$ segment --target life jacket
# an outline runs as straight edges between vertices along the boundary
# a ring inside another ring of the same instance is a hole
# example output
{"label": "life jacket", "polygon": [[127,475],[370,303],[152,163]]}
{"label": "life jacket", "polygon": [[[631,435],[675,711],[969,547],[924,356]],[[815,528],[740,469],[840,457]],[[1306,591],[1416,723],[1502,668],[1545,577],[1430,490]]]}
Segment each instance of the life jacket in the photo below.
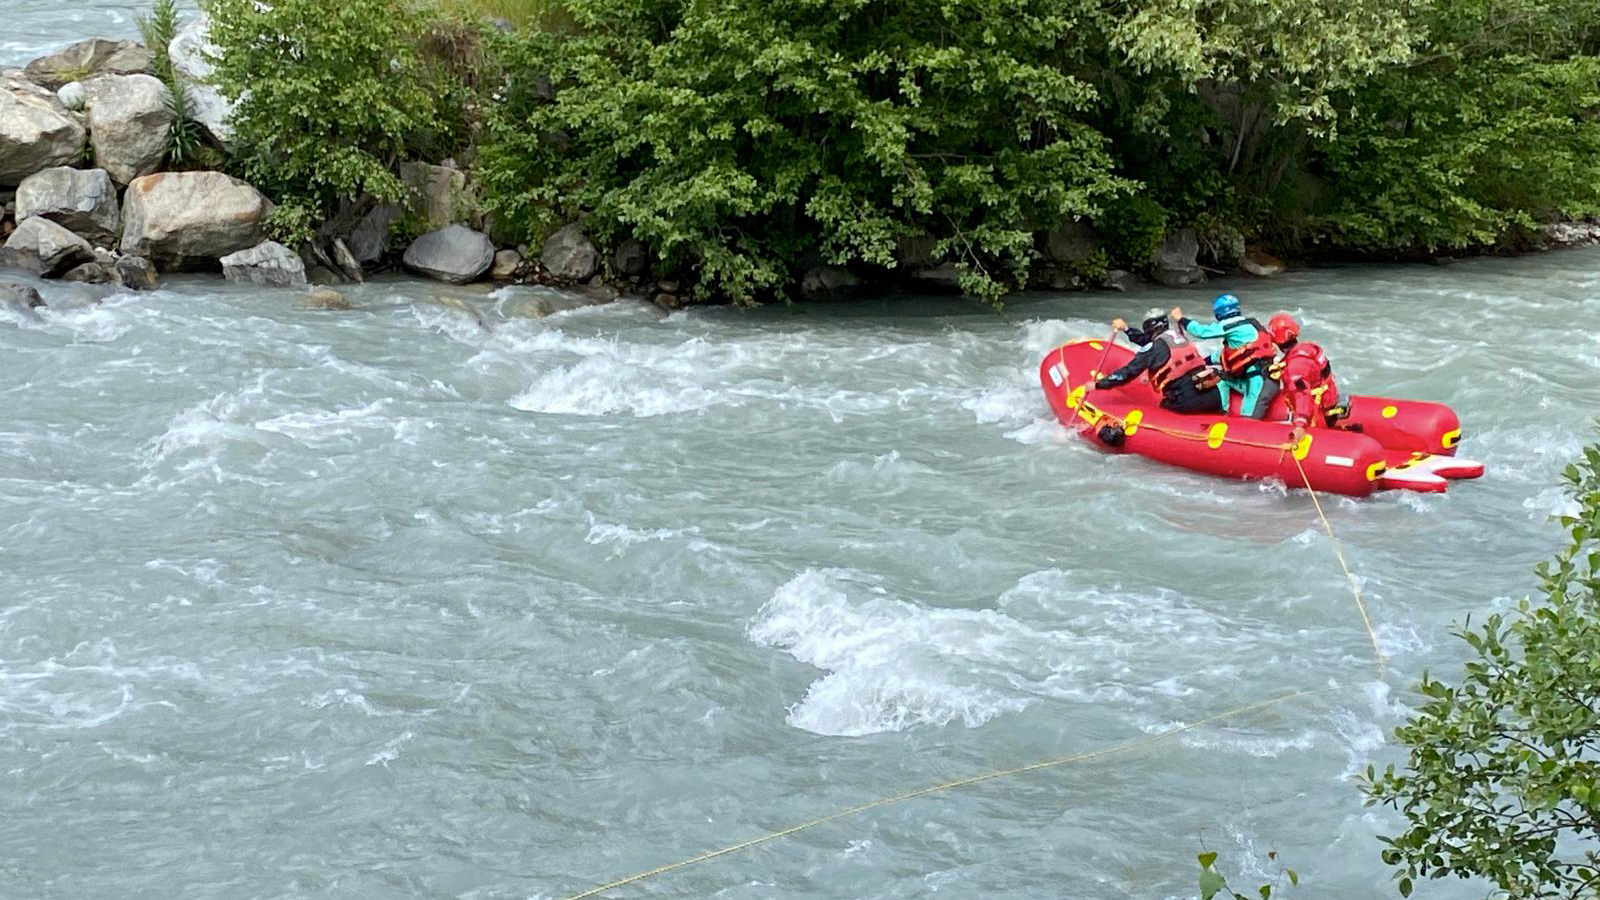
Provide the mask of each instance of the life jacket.
{"label": "life jacket", "polygon": [[1331,365],[1320,346],[1314,343],[1306,342],[1299,342],[1285,354],[1283,362],[1285,366],[1292,360],[1300,358],[1309,358],[1318,371],[1318,377],[1320,381],[1325,381],[1330,378],[1332,374]]}
{"label": "life jacket", "polygon": [[[1279,377],[1290,397],[1290,405],[1296,419],[1305,419],[1315,425],[1328,425],[1348,414],[1348,410],[1339,405],[1339,394],[1330,363],[1321,348],[1316,343],[1300,342],[1288,351],[1279,365]],[[1300,393],[1310,398],[1310,403],[1302,403],[1296,399]]]}
{"label": "life jacket", "polygon": [[[1238,318],[1223,326],[1225,344],[1219,355],[1220,368],[1224,375],[1231,377],[1247,377],[1264,371],[1272,362],[1277,354],[1277,349],[1271,338],[1267,328],[1253,318]],[[1234,347],[1226,346],[1226,338],[1228,333],[1247,324],[1255,328],[1255,337],[1247,343]]]}
{"label": "life jacket", "polygon": [[1185,376],[1194,376],[1197,383],[1211,370],[1203,355],[1196,349],[1194,342],[1176,331],[1170,329],[1158,335],[1156,339],[1165,342],[1169,349],[1168,361],[1148,373],[1151,383],[1159,393],[1165,395],[1168,385]]}

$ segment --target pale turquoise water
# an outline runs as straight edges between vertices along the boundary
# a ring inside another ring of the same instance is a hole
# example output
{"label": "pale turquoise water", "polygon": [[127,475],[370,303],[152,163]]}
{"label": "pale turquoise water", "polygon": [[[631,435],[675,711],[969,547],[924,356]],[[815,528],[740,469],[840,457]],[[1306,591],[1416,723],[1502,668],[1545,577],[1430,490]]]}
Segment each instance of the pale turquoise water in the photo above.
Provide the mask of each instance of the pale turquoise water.
{"label": "pale turquoise water", "polygon": [[[1031,297],[998,316],[958,302],[907,300],[820,308],[687,311],[659,321],[634,304],[585,309],[541,321],[506,321],[482,298],[488,328],[428,302],[426,284],[369,285],[353,313],[298,312],[287,296],[195,280],[83,310],[55,285],[43,320],[0,319],[0,898],[551,898],[880,796],[972,773],[1104,747],[1289,690],[1335,688],[1321,697],[1191,732],[1157,747],[886,808],[607,895],[620,898],[1160,898],[1192,895],[1193,854],[1209,846],[1246,883],[1274,848],[1305,877],[1297,897],[1391,896],[1373,836],[1396,827],[1392,813],[1362,808],[1353,773],[1397,757],[1386,740],[1423,668],[1448,674],[1462,653],[1449,624],[1525,594],[1535,562],[1555,549],[1559,470],[1586,440],[1600,401],[1600,333],[1561,330],[1600,314],[1600,251],[1434,267],[1345,269],[1226,284],[1258,312],[1298,311],[1356,389],[1443,400],[1457,406],[1489,477],[1439,496],[1328,502],[1391,659],[1389,685],[1376,684],[1368,641],[1307,497],[1096,454],[1050,420],[1034,372],[1050,346],[1156,304],[1203,304],[1212,291]],[[1467,887],[1444,882],[1428,896],[1466,898]]]}
{"label": "pale turquoise water", "polygon": [[[797,310],[695,311],[659,321],[635,305],[587,309],[539,322],[501,320],[494,298],[479,299],[489,329],[425,301],[432,287],[398,282],[357,291],[362,310],[337,315],[295,311],[287,297],[195,280],[88,309],[57,285],[43,319],[0,318],[0,898],[561,898],[595,884],[875,798],[972,773],[1107,747],[1290,690],[1332,688],[1316,698],[1197,730],[1155,747],[886,808],[606,895],[621,898],[1160,898],[1192,895],[1193,853],[1213,847],[1240,887],[1258,883],[1272,847],[1304,875],[1302,898],[1392,897],[1372,836],[1396,827],[1392,813],[1362,808],[1353,773],[1398,754],[1386,741],[1422,668],[1448,673],[1462,656],[1449,624],[1520,597],[1557,539],[1558,471],[1586,440],[1600,401],[1600,334],[1563,331],[1600,313],[1600,251],[1579,251],[1445,268],[1347,269],[1230,285],[1255,309],[1299,311],[1355,388],[1452,402],[1490,476],[1439,498],[1398,495],[1329,504],[1392,661],[1387,685],[1376,683],[1366,636],[1306,497],[1097,455],[1050,421],[1033,373],[1046,349],[1152,305],[1203,304],[1208,291],[1028,298],[1001,318],[956,302],[914,300]],[[132,37],[139,3],[1,0],[0,66],[93,34]],[[1428,884],[1429,897],[1467,898],[1466,885]]]}
{"label": "pale turquoise water", "polygon": [[[21,67],[37,56],[57,50],[73,42],[92,37],[138,40],[137,18],[149,14],[151,3],[125,0],[0,0],[0,68]],[[190,0],[179,0],[178,6],[181,11],[192,12],[198,5]]]}

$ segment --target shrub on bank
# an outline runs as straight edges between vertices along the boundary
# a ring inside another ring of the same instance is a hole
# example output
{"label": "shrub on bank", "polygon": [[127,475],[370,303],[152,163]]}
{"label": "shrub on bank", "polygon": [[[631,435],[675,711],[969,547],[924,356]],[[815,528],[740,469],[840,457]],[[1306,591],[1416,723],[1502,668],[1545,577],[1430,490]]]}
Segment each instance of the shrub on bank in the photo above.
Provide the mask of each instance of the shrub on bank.
{"label": "shrub on bank", "polygon": [[1488,5],[1473,0],[1443,0],[1423,7],[1415,19],[1423,36],[1412,64],[1379,70],[1339,99],[1345,110],[1338,133],[1315,147],[1315,157],[1328,180],[1331,205],[1311,212],[1325,241],[1369,251],[1455,249],[1492,244],[1558,218],[1600,215],[1600,5],[1589,0],[1516,0]]}
{"label": "shrub on bank", "polygon": [[932,256],[959,264],[965,289],[990,298],[1024,282],[1032,254],[1033,232],[1067,217],[1096,213],[1101,202],[1132,184],[1111,174],[1112,160],[1102,135],[1081,121],[1095,91],[1073,72],[1089,65],[1081,49],[1060,39],[1094,4],[1042,0],[925,0],[891,5],[791,0],[726,0],[710,4],[570,0],[566,9],[581,31],[576,37],[535,31],[505,41],[506,93],[495,108],[481,172],[493,207],[513,229],[530,236],[585,211],[596,233],[644,239],[671,268],[693,266],[703,292],[744,302],[785,295],[804,269],[820,263],[893,267],[899,242],[929,234],[936,241]]}
{"label": "shrub on bank", "polygon": [[280,203],[273,217],[277,237],[293,244],[309,236],[309,225],[334,212],[340,204],[367,195],[386,201],[401,200],[402,186],[395,169],[398,162],[423,149],[447,150],[460,139],[459,83],[420,51],[431,14],[408,0],[275,0],[270,5],[248,0],[202,0],[211,20],[210,38],[218,48],[214,75],[225,95],[239,102],[232,119],[238,137],[234,164],[241,174]]}
{"label": "shrub on bank", "polygon": [[1511,616],[1496,615],[1459,633],[1475,654],[1455,685],[1425,675],[1419,687],[1425,702],[1396,735],[1410,752],[1405,766],[1367,774],[1369,801],[1387,804],[1403,812],[1409,828],[1384,840],[1383,859],[1395,867],[1401,895],[1410,895],[1415,878],[1479,878],[1495,886],[1498,896],[1525,898],[1593,898],[1600,877],[1600,717],[1600,445],[1588,447],[1565,474],[1576,509],[1559,519],[1570,541],[1550,563],[1540,565],[1541,602],[1523,601]]}

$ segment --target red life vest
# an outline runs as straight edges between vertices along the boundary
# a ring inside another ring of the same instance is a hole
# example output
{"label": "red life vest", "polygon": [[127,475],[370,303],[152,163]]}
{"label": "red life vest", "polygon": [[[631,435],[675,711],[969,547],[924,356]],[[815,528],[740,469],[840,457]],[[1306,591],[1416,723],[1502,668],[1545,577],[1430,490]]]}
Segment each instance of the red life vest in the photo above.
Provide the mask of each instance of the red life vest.
{"label": "red life vest", "polygon": [[1292,360],[1301,359],[1308,359],[1312,366],[1317,370],[1319,382],[1328,379],[1332,374],[1331,365],[1320,346],[1310,342],[1299,342],[1285,354],[1283,363],[1285,368],[1289,368],[1289,364]]}
{"label": "red life vest", "polygon": [[1251,318],[1225,328],[1225,332],[1246,323],[1254,327],[1256,335],[1250,342],[1238,347],[1225,347],[1221,350],[1219,359],[1221,371],[1229,377],[1241,377],[1251,375],[1270,365],[1277,355],[1277,349],[1267,329],[1255,319]]}
{"label": "red life vest", "polygon": [[1300,425],[1321,426],[1327,424],[1331,415],[1336,411],[1340,399],[1329,361],[1320,347],[1314,343],[1299,342],[1287,352],[1281,364],[1281,378],[1293,421]]}
{"label": "red life vest", "polygon": [[1157,391],[1164,395],[1168,385],[1178,378],[1190,375],[1208,366],[1207,362],[1196,348],[1193,342],[1171,330],[1159,334],[1156,340],[1161,340],[1168,344],[1169,350],[1168,360],[1157,368],[1148,372],[1149,379]]}

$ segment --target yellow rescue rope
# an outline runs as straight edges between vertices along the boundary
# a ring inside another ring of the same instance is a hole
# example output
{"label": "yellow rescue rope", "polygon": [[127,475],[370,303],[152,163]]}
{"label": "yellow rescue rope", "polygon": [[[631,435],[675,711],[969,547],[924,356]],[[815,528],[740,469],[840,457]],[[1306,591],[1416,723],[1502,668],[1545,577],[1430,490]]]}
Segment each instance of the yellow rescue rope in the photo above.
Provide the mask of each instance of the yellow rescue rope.
{"label": "yellow rescue rope", "polygon": [[[1296,692],[1242,706],[1149,736],[1109,747],[954,780],[871,801],[734,844],[599,885],[566,897],[561,900],[584,900],[617,888],[783,838],[825,824],[896,803],[972,785],[1050,768],[1064,766],[1133,751],[1159,743],[1188,731],[1229,718],[1264,709],[1296,699],[1331,692],[1331,688]],[[1224,442],[1278,450],[1292,457],[1322,525],[1331,542],[1372,644],[1381,681],[1386,678],[1386,663],[1355,579],[1348,566],[1342,548],[1299,459],[1292,452],[1294,444],[1273,444],[1223,437]],[[1191,440],[1208,440],[1208,435],[1140,423],[1139,427]],[[1101,416],[1123,424],[1116,416],[1101,411]],[[1060,350],[1065,365],[1064,345]]]}
{"label": "yellow rescue rope", "polygon": [[735,844],[609,882],[566,897],[561,900],[583,900],[617,888],[766,843],[828,823],[874,809],[941,792],[1054,767],[1058,767],[1132,751],[1156,744],[1186,732],[1229,718],[1261,710],[1293,700],[1330,692],[1332,688],[1296,692],[1242,706],[1152,735],[1101,749],[959,779],[871,801]]}
{"label": "yellow rescue rope", "polygon": [[1316,491],[1310,485],[1309,480],[1298,457],[1294,457],[1296,466],[1308,492],[1311,496],[1316,511],[1324,530],[1330,541],[1371,642],[1377,666],[1378,681],[1386,681],[1386,659],[1380,647],[1370,618],[1363,601],[1357,581],[1350,569],[1345,557],[1341,543],[1334,533],[1331,524],[1322,507]]}

